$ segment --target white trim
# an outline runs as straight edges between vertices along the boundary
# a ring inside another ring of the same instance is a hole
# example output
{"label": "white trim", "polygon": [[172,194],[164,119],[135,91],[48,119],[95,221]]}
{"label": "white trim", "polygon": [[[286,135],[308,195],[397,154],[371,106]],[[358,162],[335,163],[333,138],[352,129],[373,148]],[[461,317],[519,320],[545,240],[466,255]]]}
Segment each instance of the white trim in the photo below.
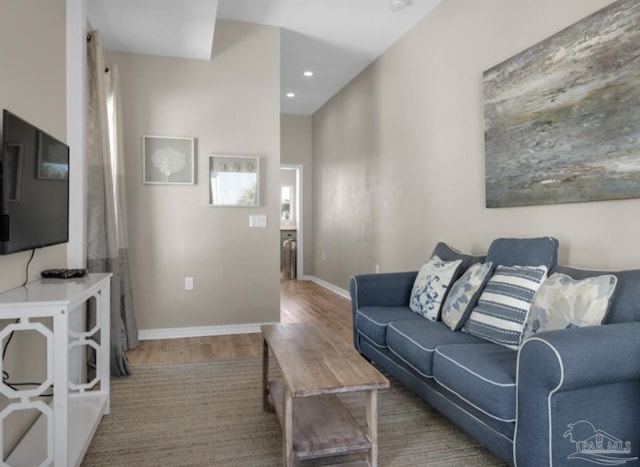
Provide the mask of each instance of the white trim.
{"label": "white trim", "polygon": [[[423,383],[431,392],[432,394],[436,395],[445,400],[455,408],[462,412],[495,433],[497,435],[503,438],[510,443],[513,444],[513,440],[504,434],[500,432],[464,408],[460,406],[450,398]],[[419,380],[421,379],[413,374],[383,353],[373,347],[368,347],[373,351],[377,352],[381,356],[393,363],[396,367],[409,375]],[[417,391],[410,391],[419,395]],[[442,415],[449,419],[446,415]]]}
{"label": "white trim", "polygon": [[356,309],[356,314],[361,316],[365,319],[373,323],[378,326],[384,327],[388,327],[391,323],[392,322],[388,322],[384,323],[378,322],[361,312],[360,309]]}
{"label": "white trim", "polygon": [[86,53],[87,43],[86,39],[87,29],[86,0],[66,0],[66,112],[67,142],[70,148],[69,158],[71,169],[69,176],[69,241],[67,245],[67,267],[74,268],[86,268],[86,197],[87,171],[85,159],[86,149],[85,125],[86,101],[85,97],[86,85]]}
{"label": "white trim", "polygon": [[[553,345],[547,341],[538,337],[531,337],[525,341],[525,344],[532,341],[538,341],[548,346],[555,355],[557,359],[560,369],[560,380],[557,386],[549,392],[547,399],[548,427],[549,461],[549,466],[553,467],[552,442],[552,425],[551,402],[552,397],[564,383],[564,367],[561,355]],[[520,376],[520,361],[523,344],[518,353],[516,375],[516,419],[514,431],[513,448],[513,454],[514,466],[517,467],[517,459],[516,452],[518,428],[518,421],[520,418],[518,415],[519,390]]]}
{"label": "white trim", "polygon": [[[492,385],[500,387],[514,387],[517,385],[514,383],[499,383],[491,380],[473,371],[467,367],[459,363],[450,357],[444,354],[436,347],[435,352],[443,358],[449,361],[460,368],[474,376]],[[479,344],[482,345],[487,345],[485,344]]]}
{"label": "white trim", "polygon": [[[433,375],[428,375],[420,370],[414,365],[407,360],[399,354],[394,349],[390,348],[387,349],[404,363],[412,369],[421,376],[428,379],[434,379]],[[433,368],[433,361],[432,363],[432,370]]]}
{"label": "white trim", "polygon": [[350,295],[348,291],[344,289],[338,287],[326,281],[311,275],[305,276],[305,280],[309,280],[345,298],[350,300]]}
{"label": "white trim", "polygon": [[296,243],[296,277],[301,279],[304,275],[304,214],[303,174],[303,170],[304,166],[301,164],[281,164],[280,168],[283,169],[295,170],[296,178],[296,222],[297,226]]}
{"label": "white trim", "polygon": [[354,299],[355,301],[355,309],[358,310],[359,310],[359,299],[358,288],[357,277],[355,276],[351,276],[349,283],[351,283],[351,281],[353,281],[355,289],[355,295]]}
{"label": "white trim", "polygon": [[239,334],[260,333],[260,327],[265,324],[276,324],[274,323],[253,323],[251,324],[241,324],[231,325],[209,326],[188,327],[170,328],[140,329],[138,336],[139,340],[151,340],[168,339],[192,337],[217,336]]}
{"label": "white trim", "polygon": [[432,348],[428,348],[423,346],[418,342],[407,335],[405,334],[401,331],[393,326],[393,321],[389,323],[388,327],[391,328],[406,339],[414,344],[421,349],[428,352],[433,353],[435,352],[437,347]]}
{"label": "white trim", "polygon": [[491,418],[501,422],[515,423],[517,419],[504,419],[490,413],[479,406],[473,403],[462,395],[456,391],[455,391],[450,387],[444,384],[435,376],[432,378],[441,386],[477,410]]}
{"label": "white trim", "polygon": [[363,338],[372,345],[376,347],[381,349],[385,349],[390,350],[387,346],[380,345],[375,342],[370,338],[364,334],[359,331],[357,331],[359,336]]}

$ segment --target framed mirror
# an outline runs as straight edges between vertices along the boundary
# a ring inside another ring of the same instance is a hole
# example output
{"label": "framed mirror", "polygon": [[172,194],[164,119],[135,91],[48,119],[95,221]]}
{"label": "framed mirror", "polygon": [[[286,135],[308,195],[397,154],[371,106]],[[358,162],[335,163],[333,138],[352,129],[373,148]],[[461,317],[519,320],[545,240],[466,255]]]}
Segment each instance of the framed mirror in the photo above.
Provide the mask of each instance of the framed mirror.
{"label": "framed mirror", "polygon": [[228,155],[210,155],[208,168],[209,190],[208,194],[210,206],[245,207],[259,207],[259,157]]}
{"label": "framed mirror", "polygon": [[291,224],[293,219],[293,209],[292,202],[293,186],[281,186],[281,224]]}

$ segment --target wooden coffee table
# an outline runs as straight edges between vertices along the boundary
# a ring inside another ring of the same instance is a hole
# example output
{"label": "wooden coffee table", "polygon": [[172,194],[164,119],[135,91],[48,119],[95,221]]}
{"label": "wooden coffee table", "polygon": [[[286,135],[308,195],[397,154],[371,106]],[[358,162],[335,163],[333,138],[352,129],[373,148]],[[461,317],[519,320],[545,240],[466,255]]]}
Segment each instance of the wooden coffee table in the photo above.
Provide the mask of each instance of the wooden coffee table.
{"label": "wooden coffee table", "polygon": [[[261,326],[264,341],[263,362],[263,410],[271,410],[270,397],[283,429],[284,464],[291,467],[296,461],[358,453],[367,453],[367,461],[360,464],[377,466],[377,389],[389,388],[389,381],[341,338],[333,335],[321,325],[309,324],[278,324]],[[354,391],[367,391],[366,428],[362,429],[336,395]],[[282,372],[282,379],[269,380],[269,348]]]}

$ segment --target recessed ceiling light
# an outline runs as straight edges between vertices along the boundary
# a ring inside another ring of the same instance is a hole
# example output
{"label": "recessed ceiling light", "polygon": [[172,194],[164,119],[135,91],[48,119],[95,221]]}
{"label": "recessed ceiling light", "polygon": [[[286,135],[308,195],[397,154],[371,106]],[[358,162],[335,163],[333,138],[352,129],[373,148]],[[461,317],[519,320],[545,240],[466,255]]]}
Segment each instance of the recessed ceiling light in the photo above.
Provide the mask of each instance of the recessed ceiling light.
{"label": "recessed ceiling light", "polygon": [[399,11],[402,10],[411,5],[411,1],[409,0],[392,0],[390,6],[391,10],[395,11]]}
{"label": "recessed ceiling light", "polygon": [[304,71],[303,75],[306,77],[310,77],[314,76],[314,75],[313,71],[309,70],[305,70],[307,71]]}
{"label": "recessed ceiling light", "polygon": [[287,92],[286,95],[287,98],[295,98],[295,93],[291,92]]}

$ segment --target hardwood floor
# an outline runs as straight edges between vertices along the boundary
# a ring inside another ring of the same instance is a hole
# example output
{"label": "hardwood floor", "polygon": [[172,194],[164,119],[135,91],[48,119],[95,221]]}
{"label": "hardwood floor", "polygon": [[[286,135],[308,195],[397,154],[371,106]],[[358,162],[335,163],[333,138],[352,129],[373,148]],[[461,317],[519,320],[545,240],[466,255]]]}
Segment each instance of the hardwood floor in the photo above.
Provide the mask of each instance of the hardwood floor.
{"label": "hardwood floor", "polygon": [[[173,364],[211,361],[221,359],[252,357],[262,356],[262,342],[261,333],[249,334],[139,341],[139,347],[126,353],[130,364],[154,364],[158,363]],[[323,324],[350,343],[352,338],[351,312],[350,301],[310,281],[281,280],[281,323],[316,322]]]}

